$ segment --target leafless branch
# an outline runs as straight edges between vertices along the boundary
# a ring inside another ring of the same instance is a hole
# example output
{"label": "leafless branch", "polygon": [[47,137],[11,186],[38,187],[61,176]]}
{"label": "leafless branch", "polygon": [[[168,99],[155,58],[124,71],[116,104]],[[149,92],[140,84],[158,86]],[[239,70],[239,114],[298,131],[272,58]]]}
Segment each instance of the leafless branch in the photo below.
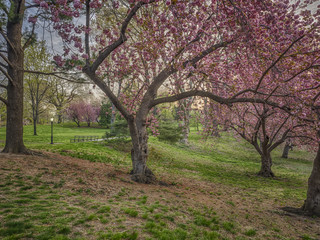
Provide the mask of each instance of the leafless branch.
{"label": "leafless branch", "polygon": [[0,96],[0,102],[1,100],[4,104],[8,105],[8,101],[4,98]]}

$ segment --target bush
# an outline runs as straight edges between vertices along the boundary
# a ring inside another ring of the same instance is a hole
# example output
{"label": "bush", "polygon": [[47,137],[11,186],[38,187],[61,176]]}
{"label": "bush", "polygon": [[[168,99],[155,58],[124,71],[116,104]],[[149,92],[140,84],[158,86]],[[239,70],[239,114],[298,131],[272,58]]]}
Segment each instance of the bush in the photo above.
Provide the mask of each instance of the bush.
{"label": "bush", "polygon": [[177,125],[179,124],[172,122],[165,122],[160,124],[159,129],[158,129],[160,134],[157,136],[160,141],[163,141],[168,142],[172,144],[176,143],[182,139],[182,128]]}
{"label": "bush", "polygon": [[121,121],[116,121],[111,128],[110,132],[106,132],[105,136],[106,138],[115,137],[125,137],[129,135],[129,131],[128,124],[126,120],[119,120]]}

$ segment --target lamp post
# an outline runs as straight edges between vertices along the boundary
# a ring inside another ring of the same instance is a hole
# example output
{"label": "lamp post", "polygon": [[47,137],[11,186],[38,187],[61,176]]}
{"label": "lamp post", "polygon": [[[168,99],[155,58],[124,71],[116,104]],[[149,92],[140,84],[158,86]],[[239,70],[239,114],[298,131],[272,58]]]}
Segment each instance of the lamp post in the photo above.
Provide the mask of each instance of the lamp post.
{"label": "lamp post", "polygon": [[50,120],[51,122],[51,144],[53,144],[53,120],[55,119],[51,118]]}

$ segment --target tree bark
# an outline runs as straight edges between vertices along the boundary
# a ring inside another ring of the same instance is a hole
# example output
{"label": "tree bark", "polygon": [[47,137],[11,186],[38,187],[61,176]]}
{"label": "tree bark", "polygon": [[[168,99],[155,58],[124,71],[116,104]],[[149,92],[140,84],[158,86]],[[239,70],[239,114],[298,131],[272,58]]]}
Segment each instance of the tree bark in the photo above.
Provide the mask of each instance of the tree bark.
{"label": "tree bark", "polygon": [[33,117],[33,122],[34,132],[34,136],[38,135],[37,134],[37,119],[34,119]]}
{"label": "tree bark", "polygon": [[275,176],[271,169],[272,165],[272,161],[271,154],[268,152],[266,152],[261,154],[261,168],[258,174],[259,176],[268,177],[273,177]]}
{"label": "tree bark", "polygon": [[132,180],[137,182],[144,183],[150,183],[155,182],[156,178],[152,171],[147,167],[148,151],[148,135],[147,130],[145,125],[138,121],[139,124],[136,124],[136,121],[128,121],[132,143],[133,147],[131,151],[132,164],[133,168],[131,172],[131,176]]}
{"label": "tree bark", "polygon": [[12,11],[15,15],[9,18],[7,24],[7,36],[10,43],[7,43],[8,55],[8,59],[12,64],[14,66],[8,65],[8,74],[10,77],[7,88],[7,112],[6,135],[6,143],[3,152],[8,153],[26,153],[28,152],[23,142],[23,83],[24,73],[23,69],[24,53],[21,44],[22,35],[21,33],[24,8],[24,1],[16,1],[11,2],[13,7]]}
{"label": "tree bark", "polygon": [[302,208],[303,210],[309,214],[314,215],[320,216],[320,145],[319,143],[317,154],[314,160],[313,164],[313,168],[310,176],[308,180],[308,184],[307,197]]}
{"label": "tree bark", "polygon": [[61,124],[62,122],[62,107],[55,107],[57,108],[57,112],[58,122],[56,123]]}
{"label": "tree bark", "polygon": [[288,158],[288,154],[290,149],[292,149],[292,145],[287,141],[285,144],[285,148],[284,146],[283,152],[281,157],[284,158]]}
{"label": "tree bark", "polygon": [[189,122],[184,124],[188,124],[184,126],[183,127],[183,138],[181,139],[181,143],[185,144],[186,145],[190,144],[189,143],[188,139],[189,137],[189,131],[190,133],[189,126]]}
{"label": "tree bark", "polygon": [[111,103],[112,109],[111,113],[110,126],[111,124],[110,131],[113,132],[114,132],[115,115],[115,111],[116,109],[113,103]]}

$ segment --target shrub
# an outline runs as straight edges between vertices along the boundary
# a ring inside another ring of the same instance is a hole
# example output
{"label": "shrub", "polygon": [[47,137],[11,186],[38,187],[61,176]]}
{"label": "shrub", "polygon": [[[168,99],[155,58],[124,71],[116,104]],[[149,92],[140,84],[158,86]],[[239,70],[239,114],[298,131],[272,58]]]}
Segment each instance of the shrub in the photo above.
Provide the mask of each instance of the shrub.
{"label": "shrub", "polygon": [[118,120],[120,121],[116,121],[111,128],[110,132],[106,132],[105,136],[106,138],[115,137],[125,137],[129,135],[129,131],[128,124],[126,120]]}
{"label": "shrub", "polygon": [[159,135],[157,136],[160,141],[163,141],[168,142],[172,144],[176,143],[182,139],[182,128],[178,126],[178,124],[177,123],[169,122],[164,122],[166,123],[161,123],[159,127]]}

